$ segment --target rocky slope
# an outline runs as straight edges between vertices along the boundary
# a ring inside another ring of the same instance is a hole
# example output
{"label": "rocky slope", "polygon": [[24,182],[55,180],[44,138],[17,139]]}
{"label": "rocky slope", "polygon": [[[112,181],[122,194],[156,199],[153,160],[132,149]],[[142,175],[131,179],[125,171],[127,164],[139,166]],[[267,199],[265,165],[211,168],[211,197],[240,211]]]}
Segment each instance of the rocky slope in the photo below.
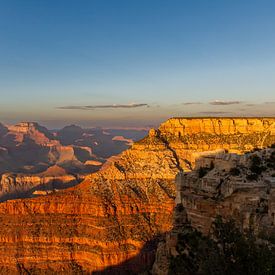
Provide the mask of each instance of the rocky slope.
{"label": "rocky slope", "polygon": [[[275,143],[275,119],[213,119],[191,119],[175,118],[163,123],[158,130],[151,130],[148,137],[136,143],[119,157],[114,158],[105,164],[99,172],[88,177],[78,186],[49,195],[32,199],[21,199],[9,201],[0,204],[0,219],[1,223],[0,236],[1,243],[0,250],[0,260],[1,272],[9,272],[13,274],[17,272],[26,272],[75,274],[83,272],[99,271],[109,273],[121,272],[133,274],[150,268],[154,260],[154,255],[159,238],[172,229],[172,214],[174,206],[175,192],[174,178],[180,171],[193,169],[205,151],[225,149],[238,153],[242,153],[255,147],[263,147]],[[203,211],[212,213],[212,209],[208,207]],[[240,201],[247,197],[239,197]]]}
{"label": "rocky slope", "polygon": [[205,155],[198,159],[196,165],[196,169],[189,173],[179,173],[176,180],[176,196],[174,214],[173,229],[166,236],[163,242],[159,244],[156,260],[153,267],[153,274],[170,274],[172,266],[171,262],[183,253],[186,253],[186,260],[189,256],[187,250],[187,246],[185,252],[180,251],[180,247],[179,243],[186,232],[190,231],[190,227],[202,233],[206,236],[211,236],[215,219],[220,216],[226,221],[233,219],[242,232],[246,232],[252,229],[256,237],[262,242],[275,245],[275,172],[275,148],[269,148],[260,150],[242,155],[232,154],[221,152],[217,154]]}

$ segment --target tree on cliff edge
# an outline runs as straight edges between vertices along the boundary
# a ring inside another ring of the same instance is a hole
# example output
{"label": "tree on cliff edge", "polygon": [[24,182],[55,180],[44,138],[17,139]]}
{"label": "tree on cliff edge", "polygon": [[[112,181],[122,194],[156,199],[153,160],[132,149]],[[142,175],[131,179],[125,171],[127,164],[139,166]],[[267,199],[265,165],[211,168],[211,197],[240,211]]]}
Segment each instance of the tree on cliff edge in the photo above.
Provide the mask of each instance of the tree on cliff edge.
{"label": "tree on cliff edge", "polygon": [[180,234],[177,249],[179,253],[178,257],[171,258],[169,274],[203,274],[211,275],[252,274],[275,274],[275,252],[265,244],[258,244],[254,235],[250,229],[247,233],[243,233],[238,229],[233,220],[224,223],[219,216],[213,224],[213,234],[211,238],[203,236],[197,231],[193,229],[184,233]]}

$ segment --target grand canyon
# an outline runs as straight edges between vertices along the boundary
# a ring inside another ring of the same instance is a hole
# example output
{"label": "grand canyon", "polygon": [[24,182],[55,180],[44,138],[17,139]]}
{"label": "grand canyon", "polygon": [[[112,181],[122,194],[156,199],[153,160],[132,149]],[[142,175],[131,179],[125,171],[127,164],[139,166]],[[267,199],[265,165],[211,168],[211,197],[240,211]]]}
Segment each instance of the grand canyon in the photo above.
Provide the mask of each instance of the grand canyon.
{"label": "grand canyon", "polygon": [[0,200],[5,200],[9,198],[31,197],[40,194],[46,193],[76,185],[83,180],[85,176],[100,169],[103,164],[111,157],[118,154],[129,147],[133,142],[145,136],[148,131],[141,129],[110,129],[94,128],[84,129],[75,125],[70,125],[58,130],[49,130],[37,123],[27,122],[23,122],[16,125],[5,126],[0,123],[0,167],[1,179],[0,184],[1,188],[0,195]]}
{"label": "grand canyon", "polygon": [[261,275],[275,275],[275,52],[275,1],[250,1],[106,0],[65,0],[29,1],[11,0],[0,2],[0,275]]}
{"label": "grand canyon", "polygon": [[[93,140],[93,133],[74,126],[52,133],[37,124],[23,123],[16,126],[1,127],[1,166],[0,241],[0,272],[4,274],[141,274],[169,274],[171,259],[179,255],[178,246],[179,236],[187,225],[205,236],[211,236],[211,227],[217,216],[221,216],[224,221],[234,219],[239,229],[243,231],[253,225],[253,231],[257,239],[266,242],[274,248],[275,224],[275,148],[275,118],[270,117],[249,118],[234,117],[222,118],[189,118],[179,117],[170,119],[160,125],[158,129],[151,129],[144,138],[145,132],[105,134],[101,133],[97,141]],[[102,143],[103,151],[95,153],[93,146],[94,142]],[[110,140],[119,140],[119,146],[107,145]],[[130,140],[135,140],[128,150]],[[100,140],[104,136],[108,141]]]}

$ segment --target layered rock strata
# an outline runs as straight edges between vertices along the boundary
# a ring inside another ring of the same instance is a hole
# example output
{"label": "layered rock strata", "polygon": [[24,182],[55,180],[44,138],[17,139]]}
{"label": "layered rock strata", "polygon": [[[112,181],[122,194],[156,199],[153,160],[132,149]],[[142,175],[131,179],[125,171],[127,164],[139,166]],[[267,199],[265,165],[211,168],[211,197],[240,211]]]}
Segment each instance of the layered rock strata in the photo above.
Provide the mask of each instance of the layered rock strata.
{"label": "layered rock strata", "polygon": [[[119,157],[105,164],[99,172],[88,177],[78,186],[53,194],[31,199],[21,199],[9,201],[0,204],[0,219],[1,223],[0,238],[1,242],[0,259],[1,272],[19,273],[23,271],[31,272],[71,274],[97,272],[113,272],[134,274],[148,269],[154,261],[155,244],[160,236],[171,230],[175,195],[175,186],[174,181],[176,174],[188,169],[194,169],[196,162],[205,151],[210,151],[224,149],[238,153],[242,153],[255,147],[263,147],[275,143],[275,119],[262,118],[246,119],[199,119],[191,119],[175,118],[163,123],[158,130],[151,130],[148,137],[136,143]],[[212,212],[212,208],[202,201],[201,209],[209,216]],[[186,203],[190,203],[191,207],[196,195],[186,198]],[[246,200],[250,195],[239,196],[237,200]],[[201,224],[207,229],[207,223]],[[196,219],[194,214],[194,225]]]}
{"label": "layered rock strata", "polygon": [[73,175],[69,174],[62,168],[56,165],[51,167],[50,167],[45,171],[41,173],[35,174],[24,174],[4,173],[0,178],[0,201],[4,201],[8,199],[21,198],[32,197],[33,195],[40,194],[35,191],[55,191],[61,189],[67,188],[75,185],[80,182],[80,177]]}
{"label": "layered rock strata", "polygon": [[174,150],[179,159],[179,164],[187,170],[192,169],[195,164],[196,159],[200,157],[202,152],[224,149],[229,152],[241,154],[254,149],[255,148],[264,148],[274,143],[275,131],[275,118],[203,118],[199,119],[187,118],[173,118],[160,125],[159,131],[169,145],[170,148]]}
{"label": "layered rock strata", "polygon": [[242,155],[232,154],[221,152],[217,154],[205,155],[197,161],[196,169],[189,173],[178,173],[176,181],[176,196],[174,214],[174,222],[173,229],[166,235],[165,242],[160,242],[155,263],[153,267],[153,274],[169,274],[169,267],[172,258],[180,255],[178,249],[178,239],[190,226],[207,236],[211,236],[212,224],[219,215],[225,220],[234,219],[237,225],[242,231],[253,230],[255,235],[262,241],[267,242],[275,239],[275,149],[269,148]]}

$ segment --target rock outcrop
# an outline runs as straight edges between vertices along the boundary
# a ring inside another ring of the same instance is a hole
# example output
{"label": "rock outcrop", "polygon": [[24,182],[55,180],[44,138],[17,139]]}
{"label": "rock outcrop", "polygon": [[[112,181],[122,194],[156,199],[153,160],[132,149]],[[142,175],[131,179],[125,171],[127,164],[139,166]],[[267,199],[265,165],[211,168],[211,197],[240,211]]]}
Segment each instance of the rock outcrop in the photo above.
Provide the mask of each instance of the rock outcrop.
{"label": "rock outcrop", "polygon": [[263,242],[268,242],[275,239],[275,148],[268,148],[241,155],[219,152],[218,154],[204,155],[197,162],[196,169],[188,173],[178,173],[176,181],[176,194],[173,229],[166,236],[165,241],[160,243],[158,248],[156,260],[153,269],[153,274],[169,274],[169,270],[171,266],[171,259],[175,258],[180,255],[179,246],[179,239],[190,227],[207,236],[211,236],[212,226],[217,217],[221,217],[226,221],[233,219],[242,232],[253,230],[254,234]]}
{"label": "rock outcrop", "polygon": [[180,165],[188,170],[194,166],[196,159],[200,157],[201,152],[223,149],[228,150],[229,152],[241,154],[254,149],[255,148],[264,148],[269,145],[274,143],[275,129],[275,118],[203,118],[199,119],[185,118],[172,118],[160,126],[159,130],[169,144],[170,148],[174,150],[178,156]]}
{"label": "rock outcrop", "polygon": [[59,143],[54,137],[46,128],[41,126],[37,123],[33,122],[22,122],[16,125],[12,125],[8,127],[10,134],[15,136],[15,140],[19,142],[23,142],[25,138],[28,138],[32,140],[37,144],[42,145],[51,145],[49,146],[55,145],[59,145]]}
{"label": "rock outcrop", "polygon": [[[175,118],[163,123],[158,130],[151,130],[148,136],[139,142],[135,143],[131,148],[104,165],[100,171],[88,177],[78,186],[52,194],[31,199],[21,199],[8,201],[0,204],[0,220],[1,224],[0,235],[1,244],[0,255],[1,272],[19,273],[26,271],[30,272],[75,274],[83,272],[131,272],[132,274],[146,270],[152,265],[157,243],[160,237],[172,229],[172,215],[176,193],[174,181],[176,174],[181,173],[185,170],[192,170],[204,152],[225,149],[240,154],[257,147],[264,147],[275,143],[275,119],[262,118],[244,119],[199,119],[191,119]],[[200,207],[208,216],[213,212],[212,208],[202,200]],[[222,189],[220,185],[215,195],[211,193],[217,186],[209,187],[211,196],[219,196]],[[229,183],[224,189],[230,197],[234,197],[234,192],[230,194],[232,188]],[[185,199],[188,204],[196,203],[195,195]],[[246,200],[250,197],[249,192],[236,200]],[[203,226],[207,229],[207,223],[202,220],[197,226]],[[197,220],[194,214],[194,225]]]}
{"label": "rock outcrop", "polygon": [[56,165],[50,167],[45,171],[41,173],[35,174],[22,174],[4,173],[0,178],[0,201],[4,201],[10,199],[32,197],[32,196],[40,193],[36,191],[54,191],[71,187],[79,183],[80,180],[78,176],[69,174],[62,168]]}

